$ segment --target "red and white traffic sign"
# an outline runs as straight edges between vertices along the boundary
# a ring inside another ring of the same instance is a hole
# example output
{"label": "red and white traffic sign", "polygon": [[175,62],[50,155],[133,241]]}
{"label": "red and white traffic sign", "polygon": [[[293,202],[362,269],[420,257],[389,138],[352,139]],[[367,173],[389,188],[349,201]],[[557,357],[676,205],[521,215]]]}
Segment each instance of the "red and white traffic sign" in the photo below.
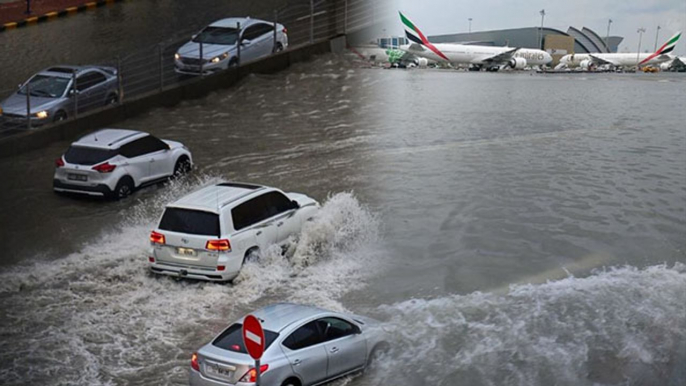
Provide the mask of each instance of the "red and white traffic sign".
{"label": "red and white traffic sign", "polygon": [[245,317],[242,328],[243,342],[250,356],[255,360],[259,360],[263,354],[265,345],[264,332],[258,319],[254,315],[249,315]]}

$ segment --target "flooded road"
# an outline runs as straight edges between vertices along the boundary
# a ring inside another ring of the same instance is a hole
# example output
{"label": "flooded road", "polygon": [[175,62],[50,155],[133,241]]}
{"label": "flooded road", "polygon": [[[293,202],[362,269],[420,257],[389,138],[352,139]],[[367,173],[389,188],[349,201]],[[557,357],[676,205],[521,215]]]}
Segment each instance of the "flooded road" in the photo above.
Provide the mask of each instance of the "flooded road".
{"label": "flooded road", "polygon": [[[677,107],[686,90],[686,78],[673,75],[622,74],[550,77],[531,75],[359,69],[343,58],[325,56],[272,76],[250,76],[237,87],[168,109],[159,109],[117,125],[184,142],[194,153],[197,169],[184,180],[139,191],[127,200],[113,203],[56,196],[51,191],[52,162],[69,144],[64,142],[11,159],[0,159],[0,172],[12,181],[11,187],[0,191],[1,258],[0,289],[0,378],[3,384],[78,384],[151,385],[186,384],[190,353],[248,310],[276,301],[297,301],[370,315],[385,321],[394,345],[388,357],[372,373],[338,381],[337,385],[679,385],[686,382],[686,264],[686,114]],[[257,182],[306,193],[324,204],[320,215],[285,259],[273,250],[244,270],[233,285],[188,282],[150,276],[146,271],[147,237],[166,203],[198,187],[222,179]]]}
{"label": "flooded road", "polygon": [[232,15],[250,15],[254,17],[272,15],[275,8],[281,7],[283,3],[275,0],[255,2],[230,2],[214,0],[198,0],[191,2],[145,0],[113,4],[74,16],[0,34],[0,44],[3,48],[0,57],[0,67],[4,69],[0,75],[0,90],[8,90],[23,82],[32,74],[51,65],[62,64],[84,64],[113,63],[118,55],[123,56],[139,51],[172,38],[189,37],[211,21]]}

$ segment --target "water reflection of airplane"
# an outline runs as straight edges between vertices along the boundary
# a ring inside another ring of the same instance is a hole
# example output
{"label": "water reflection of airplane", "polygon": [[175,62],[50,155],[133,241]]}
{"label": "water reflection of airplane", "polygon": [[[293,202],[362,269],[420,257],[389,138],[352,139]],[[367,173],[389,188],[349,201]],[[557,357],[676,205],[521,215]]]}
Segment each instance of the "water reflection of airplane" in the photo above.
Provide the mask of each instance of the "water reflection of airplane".
{"label": "water reflection of airplane", "polygon": [[585,69],[591,69],[598,66],[605,65],[616,67],[639,67],[649,65],[660,65],[665,62],[675,59],[667,54],[673,51],[681,35],[680,31],[668,39],[655,53],[611,53],[579,54],[571,54],[563,56],[560,60],[560,64],[555,69],[567,67],[569,68],[578,67]]}
{"label": "water reflection of airplane", "polygon": [[551,55],[542,50],[521,48],[445,43],[431,43],[421,31],[406,17],[400,12],[401,21],[405,29],[406,35],[412,44],[399,47],[411,55],[440,63],[446,63],[462,65],[470,65],[474,67],[495,70],[504,68],[523,69],[528,66],[539,66],[549,64],[552,60]]}

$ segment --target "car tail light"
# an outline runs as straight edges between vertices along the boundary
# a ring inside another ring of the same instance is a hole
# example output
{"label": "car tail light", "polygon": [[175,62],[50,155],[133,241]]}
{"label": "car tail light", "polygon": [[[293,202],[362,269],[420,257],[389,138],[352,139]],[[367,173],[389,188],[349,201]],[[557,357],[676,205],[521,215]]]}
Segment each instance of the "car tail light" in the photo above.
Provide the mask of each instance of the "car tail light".
{"label": "car tail light", "polygon": [[283,28],[282,32],[285,34],[287,34],[287,28]]}
{"label": "car tail light", "polygon": [[[257,372],[255,368],[252,368],[241,378],[239,382],[247,382],[252,383],[256,382],[256,378]],[[268,364],[265,364],[260,366],[260,372],[261,374],[266,372],[269,368]]]}
{"label": "car tail light", "polygon": [[206,248],[207,250],[216,251],[231,251],[231,247],[230,243],[228,239],[221,239],[217,240],[208,240],[206,244]]}
{"label": "car tail light", "polygon": [[199,372],[200,370],[199,364],[198,357],[197,353],[193,353],[191,359],[191,366],[194,370]]}
{"label": "car tail light", "polygon": [[218,267],[217,265],[217,270],[219,271],[223,271],[225,270],[225,266],[223,265],[219,265]]}
{"label": "car tail light", "polygon": [[60,157],[56,159],[55,162],[56,167],[63,167],[65,164],[62,158],[63,157]]}
{"label": "car tail light", "polygon": [[150,235],[150,240],[151,244],[165,244],[165,237],[163,234],[153,231],[152,231]]}
{"label": "car tail light", "polygon": [[115,170],[116,166],[117,165],[112,165],[107,162],[104,163],[99,165],[94,166],[92,169],[97,171],[101,173],[109,173]]}
{"label": "car tail light", "polygon": [[149,256],[149,262],[151,263],[155,263],[155,258],[151,256]]}

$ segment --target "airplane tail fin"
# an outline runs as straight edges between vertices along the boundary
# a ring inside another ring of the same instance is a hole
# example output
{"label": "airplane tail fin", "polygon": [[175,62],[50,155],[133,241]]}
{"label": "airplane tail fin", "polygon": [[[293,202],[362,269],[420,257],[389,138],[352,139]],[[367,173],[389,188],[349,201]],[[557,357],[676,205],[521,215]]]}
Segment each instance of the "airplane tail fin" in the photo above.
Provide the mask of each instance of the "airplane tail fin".
{"label": "airplane tail fin", "polygon": [[667,54],[673,51],[677,43],[681,36],[681,32],[678,32],[671,37],[654,53],[640,63],[639,66],[645,63],[658,56]]}
{"label": "airplane tail fin", "polygon": [[427,41],[425,37],[421,31],[404,15],[399,11],[401,21],[405,30],[406,36],[409,41],[422,45],[424,45],[424,42]]}
{"label": "airplane tail fin", "polygon": [[449,61],[447,57],[431,43],[430,43],[426,37],[406,16],[399,12],[401,21],[405,30],[406,36],[408,40],[414,43],[424,46],[428,48],[444,60]]}

